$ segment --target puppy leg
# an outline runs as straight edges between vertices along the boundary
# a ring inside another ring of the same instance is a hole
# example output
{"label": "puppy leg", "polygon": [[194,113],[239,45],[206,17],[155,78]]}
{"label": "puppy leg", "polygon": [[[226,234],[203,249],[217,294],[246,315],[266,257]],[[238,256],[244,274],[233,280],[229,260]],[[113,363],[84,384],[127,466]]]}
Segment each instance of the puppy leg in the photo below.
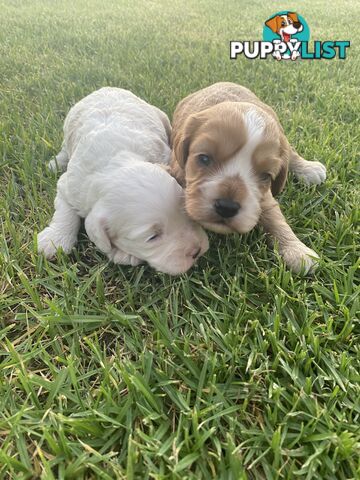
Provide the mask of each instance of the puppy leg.
{"label": "puppy leg", "polygon": [[62,248],[65,253],[69,253],[76,243],[77,241],[77,237],[80,226],[80,218],[72,208],[61,195],[59,192],[55,199],[55,211],[52,219],[50,225],[38,234],[38,251],[44,254],[49,259],[54,257],[58,248]]}
{"label": "puppy leg", "polygon": [[116,264],[127,265],[136,266],[143,262],[139,259],[138,258],[128,254],[121,250],[114,247],[109,254],[107,254],[108,258],[114,263]]}
{"label": "puppy leg", "polygon": [[294,173],[297,178],[307,184],[319,184],[326,180],[326,167],[322,163],[315,161],[308,161],[301,157],[295,150],[296,149],[291,148],[289,162],[289,170]]}
{"label": "puppy leg", "polygon": [[269,233],[278,244],[279,252],[288,266],[297,273],[302,271],[305,273],[309,272],[314,266],[318,257],[317,253],[302,243],[296,236],[286,221],[281,211],[278,203],[269,192],[262,206],[262,211],[260,219],[260,223],[268,234]]}

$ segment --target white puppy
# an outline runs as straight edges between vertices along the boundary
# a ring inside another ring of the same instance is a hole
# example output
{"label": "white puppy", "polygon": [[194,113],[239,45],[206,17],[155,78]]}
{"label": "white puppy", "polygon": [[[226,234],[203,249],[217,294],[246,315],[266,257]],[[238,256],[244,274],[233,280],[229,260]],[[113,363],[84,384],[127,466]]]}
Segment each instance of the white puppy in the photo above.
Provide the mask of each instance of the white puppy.
{"label": "white puppy", "polygon": [[136,265],[144,260],[157,270],[174,275],[186,272],[208,248],[208,239],[202,228],[189,219],[185,212],[183,190],[166,169],[170,156],[169,140],[171,129],[168,117],[162,111],[140,99],[129,91],[117,88],[103,88],[86,97],[71,109],[65,121],[63,146],[55,161],[50,162],[50,168],[67,167],[67,171],[58,180],[54,215],[49,226],[38,235],[38,249],[48,258],[53,257],[60,246],[67,254],[76,243],[81,218],[85,218],[85,228],[90,240],[115,263]]}

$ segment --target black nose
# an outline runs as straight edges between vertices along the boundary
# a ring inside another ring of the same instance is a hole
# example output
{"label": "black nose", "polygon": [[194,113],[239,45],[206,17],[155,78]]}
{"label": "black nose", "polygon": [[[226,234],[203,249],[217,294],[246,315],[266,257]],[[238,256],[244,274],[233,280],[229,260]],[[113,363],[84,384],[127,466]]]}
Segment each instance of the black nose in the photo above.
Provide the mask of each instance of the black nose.
{"label": "black nose", "polygon": [[201,249],[201,247],[199,247],[197,251],[193,254],[192,258],[195,259],[199,256]]}
{"label": "black nose", "polygon": [[217,199],[214,204],[215,210],[221,217],[225,218],[229,218],[235,216],[238,212],[240,208],[240,204],[230,199]]}
{"label": "black nose", "polygon": [[301,23],[299,22],[294,22],[293,25],[296,29],[299,29],[301,27]]}

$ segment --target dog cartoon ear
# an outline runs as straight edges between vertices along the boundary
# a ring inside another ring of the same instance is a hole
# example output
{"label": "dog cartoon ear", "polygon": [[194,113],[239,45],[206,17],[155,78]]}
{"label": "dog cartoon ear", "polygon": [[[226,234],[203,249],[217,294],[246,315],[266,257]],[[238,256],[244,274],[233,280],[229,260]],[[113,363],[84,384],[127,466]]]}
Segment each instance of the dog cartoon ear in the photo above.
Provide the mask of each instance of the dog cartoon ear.
{"label": "dog cartoon ear", "polygon": [[288,12],[287,15],[293,22],[294,23],[300,23],[299,18],[298,20],[298,15],[294,12]]}
{"label": "dog cartoon ear", "polygon": [[278,20],[279,16],[278,15],[276,16],[271,18],[266,21],[265,24],[268,27],[275,33],[277,33],[278,27]]}
{"label": "dog cartoon ear", "polygon": [[85,220],[85,229],[89,238],[102,252],[107,254],[111,252],[112,248],[110,237],[108,233],[107,225],[108,220],[102,208],[101,209],[97,203],[95,205],[88,215]]}
{"label": "dog cartoon ear", "polygon": [[275,196],[280,193],[283,189],[285,185],[287,177],[289,160],[290,150],[290,146],[284,134],[282,134],[280,140],[280,150],[281,166],[280,170],[278,174],[274,180],[272,180],[271,187],[271,191],[274,197]]}

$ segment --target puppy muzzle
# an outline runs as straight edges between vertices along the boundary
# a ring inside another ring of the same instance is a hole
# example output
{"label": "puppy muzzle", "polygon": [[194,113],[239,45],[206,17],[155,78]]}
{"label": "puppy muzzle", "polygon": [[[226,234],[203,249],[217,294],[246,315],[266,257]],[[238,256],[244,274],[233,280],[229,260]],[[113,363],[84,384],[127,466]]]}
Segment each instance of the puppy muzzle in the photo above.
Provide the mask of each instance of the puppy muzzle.
{"label": "puppy muzzle", "polygon": [[238,212],[240,208],[240,204],[237,202],[230,199],[224,198],[225,199],[221,198],[220,199],[216,199],[214,203],[214,208],[216,212],[220,217],[225,218],[230,218],[235,216]]}

